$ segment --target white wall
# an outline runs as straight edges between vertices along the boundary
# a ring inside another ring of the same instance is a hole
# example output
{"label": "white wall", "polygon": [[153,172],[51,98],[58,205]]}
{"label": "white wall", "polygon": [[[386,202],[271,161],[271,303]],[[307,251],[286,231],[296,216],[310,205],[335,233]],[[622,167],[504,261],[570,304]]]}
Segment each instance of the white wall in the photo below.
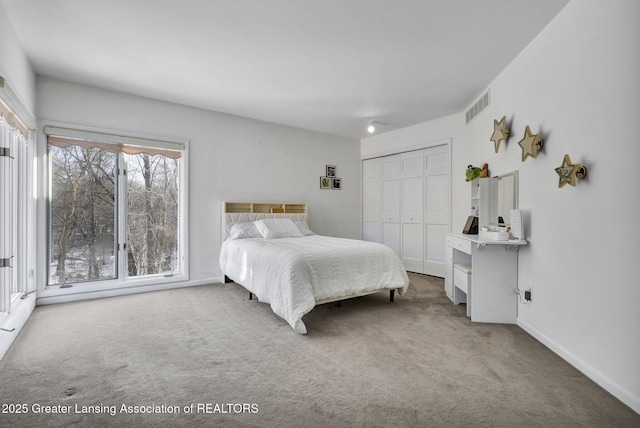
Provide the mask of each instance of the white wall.
{"label": "white wall", "polygon": [[[640,5],[637,0],[573,0],[491,84],[491,105],[467,126],[444,119],[415,128],[419,135],[400,130],[379,137],[401,146],[416,138],[433,139],[446,132],[441,126],[450,126],[449,134],[462,136],[453,142],[452,199],[467,198],[468,192],[463,183],[466,164],[480,165],[488,161],[491,175],[516,169],[520,171],[520,206],[525,212],[525,228],[530,244],[519,253],[519,285],[520,289],[533,288],[533,302],[518,307],[518,324],[636,411],[640,412],[640,231],[636,226],[640,204],[637,174],[640,149],[637,139],[640,132]],[[573,162],[588,165],[590,175],[575,186],[558,187],[558,177],[554,169],[562,164],[564,154],[569,154]],[[526,124],[545,138],[545,146],[535,159],[521,161],[522,151],[517,143],[523,137]],[[506,115],[513,135],[497,154],[490,139],[493,129],[493,120]],[[454,202],[452,231],[461,230],[466,213],[463,204]],[[366,139],[361,142],[363,152],[377,140]]]}
{"label": "white wall", "polygon": [[[37,81],[37,116],[40,121],[54,121],[152,136],[189,140],[190,241],[190,280],[197,281],[220,278],[220,270],[218,265],[221,223],[221,205],[223,201],[303,202],[308,204],[311,229],[320,234],[353,238],[360,238],[360,179],[359,142],[355,140],[302,130],[125,94],[39,77]],[[325,174],[326,164],[336,165],[338,177],[342,178],[343,190],[320,190],[319,177]]]}
{"label": "white wall", "polygon": [[[635,227],[640,209],[640,192],[636,173],[640,150],[637,140],[640,129],[640,30],[637,24],[640,14],[640,2],[633,0],[602,1],[596,0],[573,0],[557,17],[503,73],[491,86],[495,101],[488,115],[512,115],[514,138],[509,140],[509,149],[494,158],[520,168],[520,206],[529,212],[527,229],[530,246],[520,252],[519,279],[521,288],[533,287],[533,304],[519,307],[519,324],[635,409],[640,412],[640,250],[640,229]],[[574,187],[558,188],[558,176],[553,169],[561,165],[564,154],[569,154],[573,162],[588,165],[589,176]],[[520,162],[521,150],[517,144],[527,124],[545,137],[546,146],[537,158]],[[479,137],[487,132],[471,129],[472,135]]]}
{"label": "white wall", "polygon": [[3,7],[0,4],[0,75],[8,80],[24,105],[31,113],[34,112],[35,99],[34,86],[35,76],[23,50],[20,45],[16,35]]}

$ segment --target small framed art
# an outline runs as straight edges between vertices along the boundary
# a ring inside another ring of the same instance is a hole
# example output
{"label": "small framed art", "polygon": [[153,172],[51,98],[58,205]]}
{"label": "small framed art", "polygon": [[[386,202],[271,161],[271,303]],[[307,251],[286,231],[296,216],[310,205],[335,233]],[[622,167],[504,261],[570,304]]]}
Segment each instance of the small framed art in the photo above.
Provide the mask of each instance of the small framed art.
{"label": "small framed art", "polygon": [[341,179],[339,178],[335,178],[335,176],[332,180],[331,185],[332,189],[341,190]]}
{"label": "small framed art", "polygon": [[332,165],[327,165],[326,168],[326,176],[329,177],[335,177],[336,173],[336,166]]}
{"label": "small framed art", "polygon": [[321,176],[320,179],[320,189],[330,189],[331,187],[331,178],[326,176]]}

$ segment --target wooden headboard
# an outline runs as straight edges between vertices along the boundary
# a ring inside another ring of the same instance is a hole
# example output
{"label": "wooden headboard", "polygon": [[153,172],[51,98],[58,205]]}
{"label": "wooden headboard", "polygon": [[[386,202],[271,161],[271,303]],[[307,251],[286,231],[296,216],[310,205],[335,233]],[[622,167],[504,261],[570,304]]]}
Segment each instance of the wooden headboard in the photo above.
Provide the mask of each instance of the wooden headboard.
{"label": "wooden headboard", "polygon": [[223,202],[222,207],[222,242],[226,237],[227,226],[234,223],[255,221],[270,218],[288,218],[295,222],[303,221],[308,224],[308,218],[307,205],[303,203],[297,203],[293,204],[287,203],[240,202]]}

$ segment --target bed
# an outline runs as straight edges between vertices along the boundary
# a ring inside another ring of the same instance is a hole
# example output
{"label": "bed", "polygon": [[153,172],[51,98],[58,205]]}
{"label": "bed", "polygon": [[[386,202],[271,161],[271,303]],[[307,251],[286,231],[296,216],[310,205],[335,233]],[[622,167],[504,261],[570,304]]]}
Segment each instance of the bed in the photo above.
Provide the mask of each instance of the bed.
{"label": "bed", "polygon": [[233,203],[224,203],[223,214],[224,241],[221,246],[220,267],[224,276],[245,288],[261,302],[270,304],[273,312],[285,320],[297,333],[306,334],[307,330],[301,318],[317,305],[384,291],[389,291],[392,302],[396,290],[403,295],[409,284],[407,273],[398,256],[387,246],[371,242],[317,235],[309,229],[305,204],[295,204],[302,209],[287,213],[285,208],[267,208],[269,212],[234,212]]}

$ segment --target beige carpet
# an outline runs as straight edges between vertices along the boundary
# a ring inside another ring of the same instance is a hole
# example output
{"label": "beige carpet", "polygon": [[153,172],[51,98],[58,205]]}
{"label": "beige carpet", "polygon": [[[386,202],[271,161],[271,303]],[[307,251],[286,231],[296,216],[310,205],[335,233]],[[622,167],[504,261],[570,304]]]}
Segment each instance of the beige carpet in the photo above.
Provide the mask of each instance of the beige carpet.
{"label": "beige carpet", "polygon": [[[267,306],[249,298],[245,290],[236,284],[220,284],[122,297],[38,307],[0,365],[0,427],[78,426],[87,427],[120,426],[335,427],[640,427],[640,416],[634,413],[516,326],[469,323],[463,306],[453,306],[443,293],[442,279],[411,274],[410,292],[390,303],[385,293],[317,307],[304,318],[309,335],[298,335]],[[70,411],[63,415],[52,411]]]}

